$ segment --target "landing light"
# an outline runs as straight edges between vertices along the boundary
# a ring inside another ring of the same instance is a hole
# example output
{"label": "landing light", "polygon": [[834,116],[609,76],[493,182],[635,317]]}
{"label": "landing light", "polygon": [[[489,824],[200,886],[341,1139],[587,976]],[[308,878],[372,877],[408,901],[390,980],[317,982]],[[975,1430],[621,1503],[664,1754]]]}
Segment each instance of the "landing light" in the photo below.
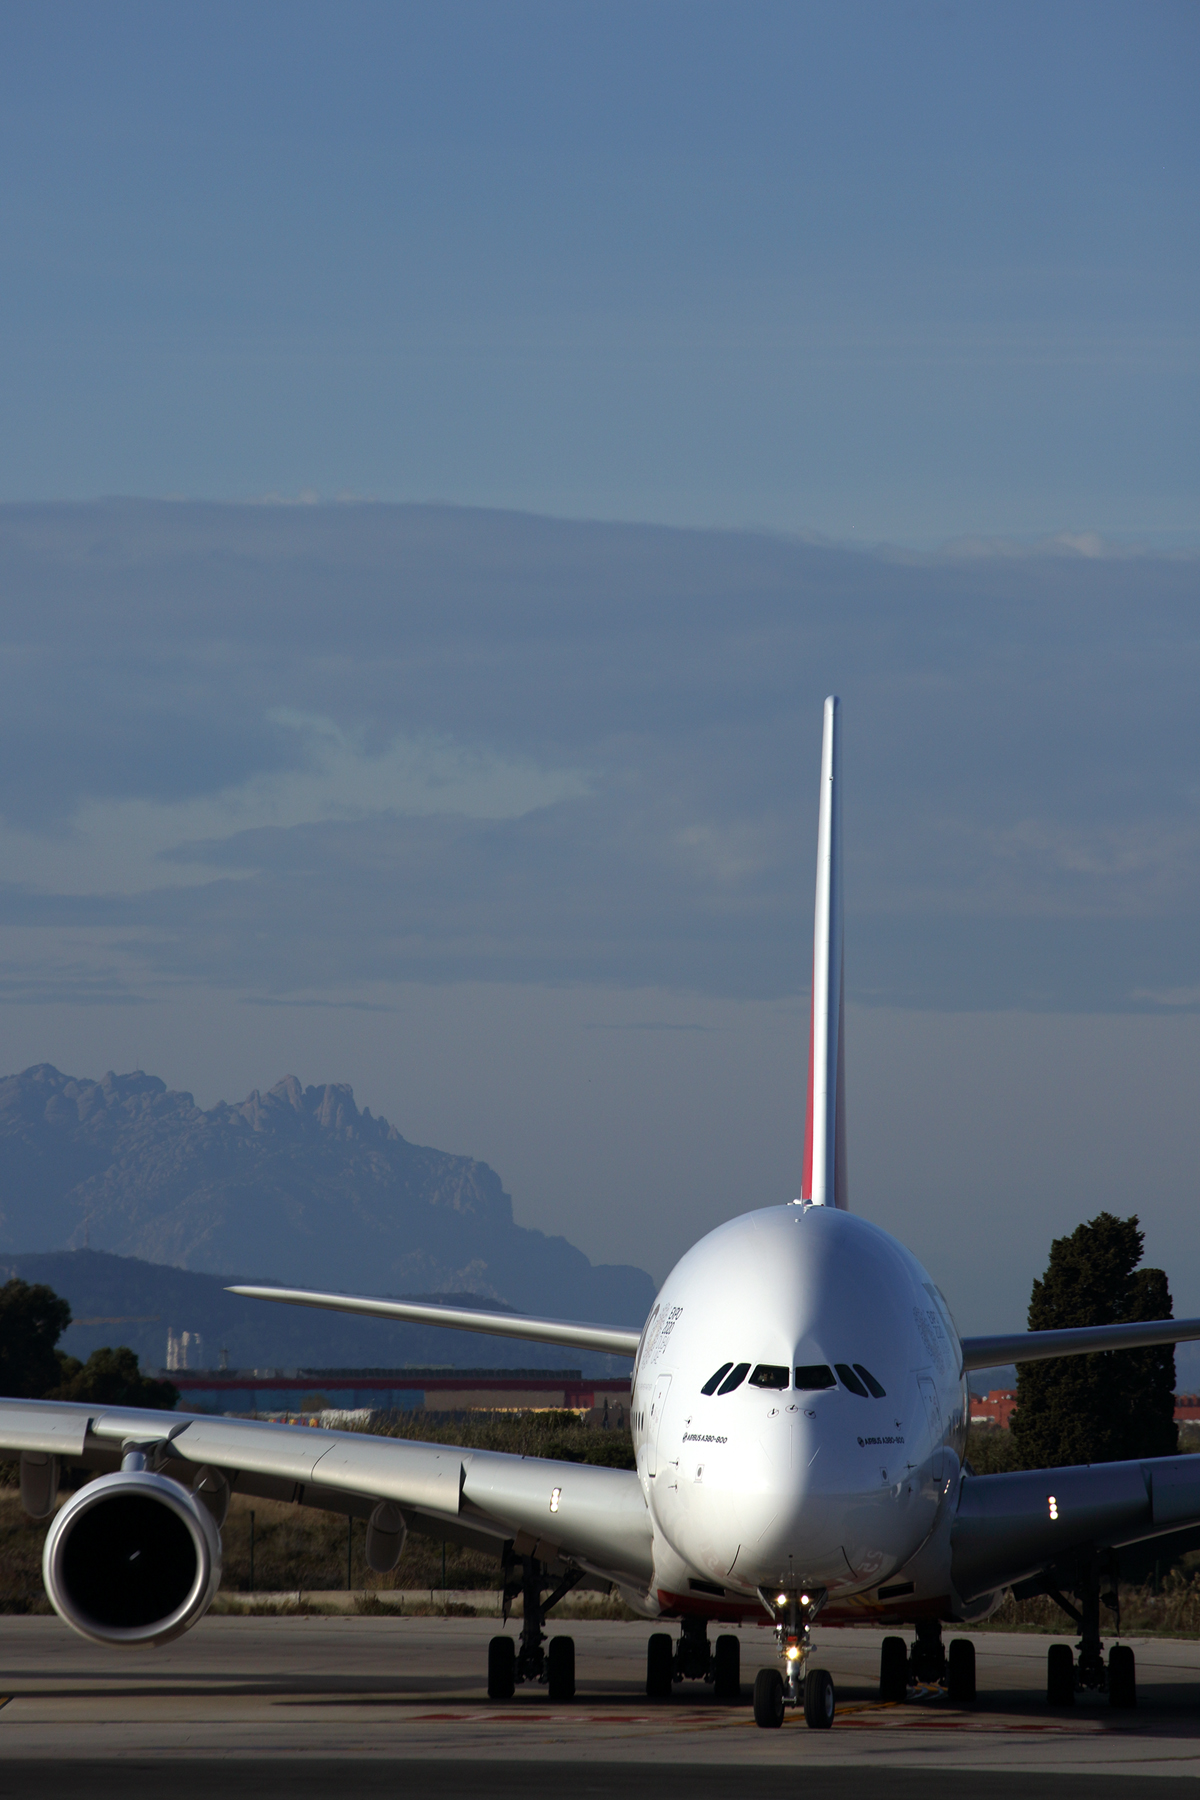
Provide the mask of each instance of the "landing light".
{"label": "landing light", "polygon": [[810,1604],[810,1598],[806,1593],[800,1595],[800,1604],[806,1606]]}
{"label": "landing light", "polygon": [[781,1605],[786,1604],[787,1597],[785,1593],[781,1593],[777,1595],[777,1604]]}
{"label": "landing light", "polygon": [[798,1659],[801,1653],[799,1647],[794,1644],[789,1644],[786,1653],[787,1661],[793,1661]]}
{"label": "landing light", "polygon": [[1052,1495],[1048,1497],[1049,1516],[1052,1522],[1058,1519],[1058,1509],[1056,1497]]}

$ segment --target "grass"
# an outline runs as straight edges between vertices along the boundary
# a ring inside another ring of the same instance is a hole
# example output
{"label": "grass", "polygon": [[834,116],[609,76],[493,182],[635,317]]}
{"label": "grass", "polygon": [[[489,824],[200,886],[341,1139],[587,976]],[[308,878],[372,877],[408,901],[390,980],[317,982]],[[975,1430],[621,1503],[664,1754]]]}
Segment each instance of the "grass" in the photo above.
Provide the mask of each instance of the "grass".
{"label": "grass", "polygon": [[[1022,1465],[1011,1432],[987,1423],[970,1426],[968,1435],[966,1457],[977,1474],[1001,1473],[1020,1469]],[[1179,1427],[1178,1446],[1179,1454],[1194,1454],[1200,1451],[1200,1425],[1186,1422]]]}
{"label": "grass", "polygon": [[41,1576],[41,1556],[48,1523],[30,1520],[21,1506],[19,1494],[13,1486],[0,1489],[0,1613],[17,1614],[43,1614],[53,1611],[44,1591]]}
{"label": "grass", "polygon": [[[1123,1584],[1119,1587],[1121,1636],[1157,1636],[1186,1639],[1200,1637],[1200,1571],[1187,1567],[1169,1571],[1156,1594],[1150,1582],[1141,1587]],[[1076,1637],[1079,1628],[1047,1595],[1018,1601],[1009,1593],[1000,1609],[983,1625],[971,1629],[1050,1634],[1061,1637]],[[1101,1629],[1105,1637],[1116,1636],[1114,1614],[1106,1608],[1101,1613]]]}
{"label": "grass", "polygon": [[378,1415],[369,1429],[376,1434],[460,1446],[470,1449],[491,1450],[627,1469],[636,1467],[629,1430],[603,1429],[584,1422],[572,1411],[535,1412],[519,1414],[474,1412],[446,1415],[409,1412]]}

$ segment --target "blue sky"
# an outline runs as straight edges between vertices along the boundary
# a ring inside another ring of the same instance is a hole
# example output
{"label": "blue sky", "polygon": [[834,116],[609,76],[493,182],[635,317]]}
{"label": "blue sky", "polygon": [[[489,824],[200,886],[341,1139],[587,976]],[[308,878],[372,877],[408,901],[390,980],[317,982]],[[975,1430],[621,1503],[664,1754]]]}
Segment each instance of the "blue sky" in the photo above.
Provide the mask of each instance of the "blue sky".
{"label": "blue sky", "polygon": [[5,341],[0,496],[17,499],[173,494],[221,499],[346,493],[692,524],[748,525],[927,546],[968,534],[1039,537],[1070,529],[1164,544],[1196,543],[1197,126],[1200,20],[1193,5],[724,4],[152,5],[74,5],[6,8],[0,74],[0,327]]}
{"label": "blue sky", "polygon": [[845,699],[851,1200],[912,1244],[976,1331],[1017,1323],[1051,1237],[1105,1206],[1140,1213],[1181,1306],[1198,1313],[1200,754],[1197,749],[1196,106],[1200,17],[1192,5],[11,6],[0,15],[0,752],[0,1064],[49,1061],[79,1076],[142,1067],[212,1103],[279,1079],[344,1080],[410,1137],[492,1161],[525,1223],[568,1234],[594,1257],[664,1270],[702,1229],[745,1207],[792,1197],[799,1156],[820,700]]}

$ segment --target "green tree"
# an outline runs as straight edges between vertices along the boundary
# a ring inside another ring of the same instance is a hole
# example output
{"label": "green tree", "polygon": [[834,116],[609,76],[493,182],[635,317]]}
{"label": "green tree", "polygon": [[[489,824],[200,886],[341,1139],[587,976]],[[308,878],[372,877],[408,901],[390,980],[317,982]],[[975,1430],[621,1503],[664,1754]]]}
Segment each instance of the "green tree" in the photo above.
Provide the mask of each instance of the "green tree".
{"label": "green tree", "polygon": [[1004,1473],[1023,1467],[1013,1441],[1011,1430],[985,1425],[971,1425],[968,1434],[966,1460],[976,1474]]}
{"label": "green tree", "polygon": [[177,1405],[179,1393],[172,1383],[145,1377],[140,1371],[136,1355],[131,1348],[122,1346],[117,1348],[103,1347],[93,1352],[85,1365],[74,1358],[60,1358],[61,1368],[59,1383],[46,1397],[54,1399],[172,1411]]}
{"label": "green tree", "polygon": [[71,1321],[70,1305],[45,1284],[29,1284],[15,1277],[0,1288],[0,1393],[7,1397],[39,1398],[61,1380],[61,1358],[55,1349],[59,1338]]}
{"label": "green tree", "polygon": [[[1175,1360],[1172,1345],[1159,1348],[1068,1357],[1018,1366],[1018,1406],[1010,1427],[1020,1466],[1033,1469],[1176,1453],[1178,1435],[1174,1420]],[[1033,1285],[1027,1324],[1032,1331],[1173,1317],[1172,1300],[1164,1272],[1156,1269],[1138,1269],[1144,1242],[1137,1215],[1122,1220],[1104,1211],[1068,1236],[1053,1241],[1046,1274]]]}

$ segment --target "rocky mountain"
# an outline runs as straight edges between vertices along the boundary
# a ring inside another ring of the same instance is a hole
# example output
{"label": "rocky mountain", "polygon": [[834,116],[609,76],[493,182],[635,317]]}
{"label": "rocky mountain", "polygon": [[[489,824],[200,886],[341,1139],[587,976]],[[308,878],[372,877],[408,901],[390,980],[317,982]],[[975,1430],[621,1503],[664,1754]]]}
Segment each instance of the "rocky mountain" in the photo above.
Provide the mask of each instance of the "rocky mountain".
{"label": "rocky mountain", "polygon": [[348,1085],[304,1086],[293,1076],[239,1103],[200,1109],[191,1096],[141,1072],[77,1080],[44,1063],[0,1080],[0,1256],[88,1247],[175,1268],[374,1294],[470,1292],[531,1312],[640,1325],[654,1299],[651,1277],[630,1265],[595,1265],[564,1239],[519,1227],[498,1175],[484,1163],[409,1143],[386,1119],[358,1109]]}

